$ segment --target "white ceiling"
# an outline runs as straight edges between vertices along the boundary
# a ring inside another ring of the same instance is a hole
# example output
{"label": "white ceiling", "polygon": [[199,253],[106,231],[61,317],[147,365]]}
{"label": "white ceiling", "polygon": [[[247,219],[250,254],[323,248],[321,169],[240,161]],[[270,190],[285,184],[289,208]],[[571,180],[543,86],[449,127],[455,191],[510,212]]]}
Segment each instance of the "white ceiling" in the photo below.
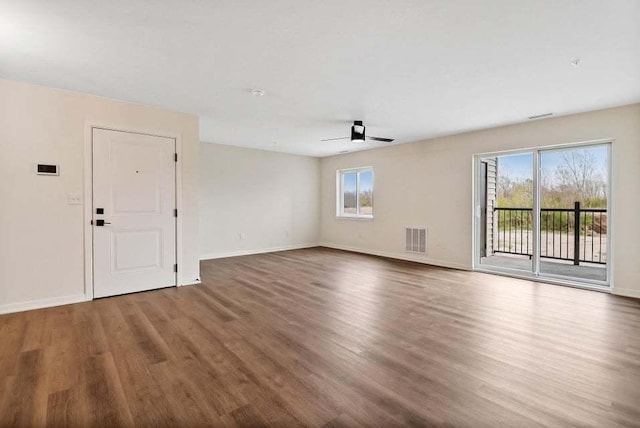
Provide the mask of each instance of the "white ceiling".
{"label": "white ceiling", "polygon": [[[318,140],[348,135],[351,120],[365,120],[367,134],[395,138],[398,143],[523,121],[529,116],[549,112],[559,115],[640,102],[640,1],[636,0],[386,0],[255,0],[251,1],[121,0],[0,0],[0,77],[36,83],[197,114],[201,121],[201,140],[206,141],[318,156],[377,146],[383,143],[361,145],[346,141],[325,143]],[[253,87],[266,91],[265,97],[251,97]],[[578,69],[570,64],[578,56],[584,62]]]}

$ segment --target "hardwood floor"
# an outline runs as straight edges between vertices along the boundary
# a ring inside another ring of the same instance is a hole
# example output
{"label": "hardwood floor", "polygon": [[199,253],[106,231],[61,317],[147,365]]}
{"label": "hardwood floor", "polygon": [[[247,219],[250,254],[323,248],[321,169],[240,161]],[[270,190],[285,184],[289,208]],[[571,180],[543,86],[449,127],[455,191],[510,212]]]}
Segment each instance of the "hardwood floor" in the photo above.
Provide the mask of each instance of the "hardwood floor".
{"label": "hardwood floor", "polygon": [[0,316],[0,426],[326,426],[393,426],[528,427],[545,426],[640,427],[640,301],[599,293],[469,272],[450,270],[321,248],[207,261],[202,264],[203,285],[154,291],[41,310]]}

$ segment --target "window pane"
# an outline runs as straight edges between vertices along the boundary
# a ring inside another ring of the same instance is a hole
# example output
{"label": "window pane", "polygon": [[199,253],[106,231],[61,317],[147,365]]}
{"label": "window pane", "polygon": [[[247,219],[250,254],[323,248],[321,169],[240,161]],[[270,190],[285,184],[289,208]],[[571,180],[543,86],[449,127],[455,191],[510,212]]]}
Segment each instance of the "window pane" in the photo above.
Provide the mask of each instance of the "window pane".
{"label": "window pane", "polygon": [[356,214],[357,207],[356,198],[356,189],[357,173],[354,172],[350,173],[343,173],[343,213],[348,214]]}
{"label": "window pane", "polygon": [[373,174],[371,170],[360,172],[360,186],[359,190],[360,212],[361,215],[373,215]]}
{"label": "window pane", "polygon": [[607,145],[599,145],[540,151],[540,242],[540,274],[560,275],[572,279],[591,279],[607,281],[607,244],[608,236],[607,209],[609,165]]}

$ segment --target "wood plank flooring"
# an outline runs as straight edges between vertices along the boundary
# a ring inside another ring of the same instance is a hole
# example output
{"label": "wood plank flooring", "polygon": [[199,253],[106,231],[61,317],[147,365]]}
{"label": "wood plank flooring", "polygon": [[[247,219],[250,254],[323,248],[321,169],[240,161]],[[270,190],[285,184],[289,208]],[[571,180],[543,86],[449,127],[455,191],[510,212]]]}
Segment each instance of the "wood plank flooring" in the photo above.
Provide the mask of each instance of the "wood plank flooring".
{"label": "wood plank flooring", "polygon": [[202,262],[203,285],[154,291],[41,310],[0,316],[0,426],[305,426],[326,427],[355,426],[540,427],[640,427],[640,301],[599,293],[469,272],[451,270],[333,250],[318,248]]}

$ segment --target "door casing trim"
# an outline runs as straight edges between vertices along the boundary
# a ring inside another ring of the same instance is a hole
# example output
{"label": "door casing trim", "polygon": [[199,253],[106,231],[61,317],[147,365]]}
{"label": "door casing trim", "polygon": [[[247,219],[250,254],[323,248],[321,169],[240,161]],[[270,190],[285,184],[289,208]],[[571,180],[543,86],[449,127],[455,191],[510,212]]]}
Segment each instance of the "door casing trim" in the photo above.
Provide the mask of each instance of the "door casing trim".
{"label": "door casing trim", "polygon": [[93,283],[93,237],[91,221],[93,217],[92,207],[93,193],[93,129],[99,129],[170,138],[175,139],[175,148],[178,158],[175,167],[175,182],[176,206],[178,213],[176,220],[176,261],[178,268],[176,275],[176,286],[184,286],[182,274],[183,259],[182,255],[183,251],[182,199],[182,138],[181,134],[166,131],[124,127],[97,121],[85,121],[84,169],[84,190],[83,194],[84,208],[83,220],[84,224],[83,230],[84,236],[84,290],[86,301],[94,300]]}

